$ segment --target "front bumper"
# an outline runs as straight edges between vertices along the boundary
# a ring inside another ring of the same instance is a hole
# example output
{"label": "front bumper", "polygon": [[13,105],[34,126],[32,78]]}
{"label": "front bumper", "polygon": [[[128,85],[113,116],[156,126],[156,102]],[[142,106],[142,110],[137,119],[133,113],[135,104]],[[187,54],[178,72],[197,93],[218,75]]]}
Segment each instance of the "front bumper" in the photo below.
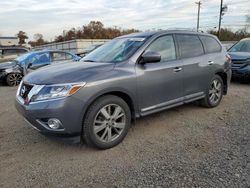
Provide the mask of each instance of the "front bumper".
{"label": "front bumper", "polygon": [[[46,101],[34,102],[27,105],[23,104],[23,103],[19,96],[17,96],[16,101],[16,107],[18,111],[32,127],[39,131],[41,133],[51,137],[58,138],[63,140],[69,138],[67,139],[77,138],[71,142],[76,142],[75,140],[81,141],[80,139],[82,128],[82,121],[83,117],[82,110],[84,105],[82,101],[71,96],[66,98],[59,99]],[[62,124],[62,129],[52,129],[46,125],[43,121],[50,118],[56,118],[60,120]]]}
{"label": "front bumper", "polygon": [[237,69],[233,69],[232,67],[232,75],[235,76],[250,76],[250,64],[246,66],[244,66],[243,68]]}
{"label": "front bumper", "polygon": [[7,74],[5,71],[1,71],[0,69],[0,79],[4,78]]}

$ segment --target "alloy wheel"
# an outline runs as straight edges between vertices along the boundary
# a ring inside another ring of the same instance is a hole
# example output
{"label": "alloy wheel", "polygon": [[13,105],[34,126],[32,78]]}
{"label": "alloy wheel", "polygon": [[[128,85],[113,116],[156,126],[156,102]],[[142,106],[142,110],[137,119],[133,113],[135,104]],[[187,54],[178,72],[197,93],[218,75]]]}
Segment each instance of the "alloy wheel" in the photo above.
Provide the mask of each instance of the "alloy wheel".
{"label": "alloy wheel", "polygon": [[22,75],[18,74],[13,74],[15,73],[11,74],[8,76],[8,84],[11,86],[15,86],[19,85],[22,79]]}
{"label": "alloy wheel", "polygon": [[99,110],[94,120],[94,133],[97,138],[102,142],[111,142],[115,140],[120,136],[124,129],[126,124],[126,116],[124,111],[121,106],[120,106],[116,104],[108,104]]}
{"label": "alloy wheel", "polygon": [[209,99],[211,103],[215,104],[219,102],[222,94],[222,86],[221,82],[217,79],[214,79],[210,87],[209,92]]}

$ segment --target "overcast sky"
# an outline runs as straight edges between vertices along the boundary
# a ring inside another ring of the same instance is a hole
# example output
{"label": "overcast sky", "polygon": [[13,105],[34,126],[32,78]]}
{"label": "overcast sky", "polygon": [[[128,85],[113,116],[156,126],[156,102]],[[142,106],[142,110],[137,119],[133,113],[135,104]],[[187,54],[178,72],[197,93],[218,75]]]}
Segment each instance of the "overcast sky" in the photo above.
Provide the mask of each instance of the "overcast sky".
{"label": "overcast sky", "polygon": [[[0,0],[0,35],[5,36],[14,36],[20,30],[24,31],[29,35],[29,40],[33,40],[33,34],[38,33],[43,34],[45,39],[49,40],[53,40],[55,36],[61,34],[63,30],[69,29],[73,27],[78,28],[92,20],[96,20],[103,22],[105,26],[115,26],[125,28],[133,28],[141,30],[176,28],[195,28],[197,19],[197,6],[195,3],[196,0]],[[250,0],[224,0],[224,4],[228,4],[228,12],[224,15],[222,25],[236,29],[242,27],[245,23],[247,14],[250,15]],[[202,0],[200,20],[200,27],[204,30],[218,26],[218,20],[220,0]]]}

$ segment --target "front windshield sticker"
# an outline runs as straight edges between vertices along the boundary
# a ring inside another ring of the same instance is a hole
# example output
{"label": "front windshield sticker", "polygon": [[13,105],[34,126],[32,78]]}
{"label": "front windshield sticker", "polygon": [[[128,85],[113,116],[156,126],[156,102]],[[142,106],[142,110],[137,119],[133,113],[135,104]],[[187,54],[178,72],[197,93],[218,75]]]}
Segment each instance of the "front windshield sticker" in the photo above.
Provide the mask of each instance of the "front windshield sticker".
{"label": "front windshield sticker", "polygon": [[129,41],[132,41],[141,42],[145,40],[145,38],[130,38]]}

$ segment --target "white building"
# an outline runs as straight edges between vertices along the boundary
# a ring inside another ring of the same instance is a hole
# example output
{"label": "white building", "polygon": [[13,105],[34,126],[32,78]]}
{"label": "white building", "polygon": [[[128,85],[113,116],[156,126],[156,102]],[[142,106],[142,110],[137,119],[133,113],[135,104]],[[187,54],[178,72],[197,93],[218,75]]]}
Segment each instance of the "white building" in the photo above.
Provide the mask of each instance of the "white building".
{"label": "white building", "polygon": [[0,37],[0,46],[15,46],[20,45],[18,43],[19,41],[17,37]]}
{"label": "white building", "polygon": [[108,41],[111,41],[108,39],[77,39],[68,41],[60,42],[56,42],[43,45],[34,47],[34,49],[56,49],[70,52],[74,53],[78,53],[83,51],[83,50],[87,48],[91,45],[100,44],[102,44]]}

